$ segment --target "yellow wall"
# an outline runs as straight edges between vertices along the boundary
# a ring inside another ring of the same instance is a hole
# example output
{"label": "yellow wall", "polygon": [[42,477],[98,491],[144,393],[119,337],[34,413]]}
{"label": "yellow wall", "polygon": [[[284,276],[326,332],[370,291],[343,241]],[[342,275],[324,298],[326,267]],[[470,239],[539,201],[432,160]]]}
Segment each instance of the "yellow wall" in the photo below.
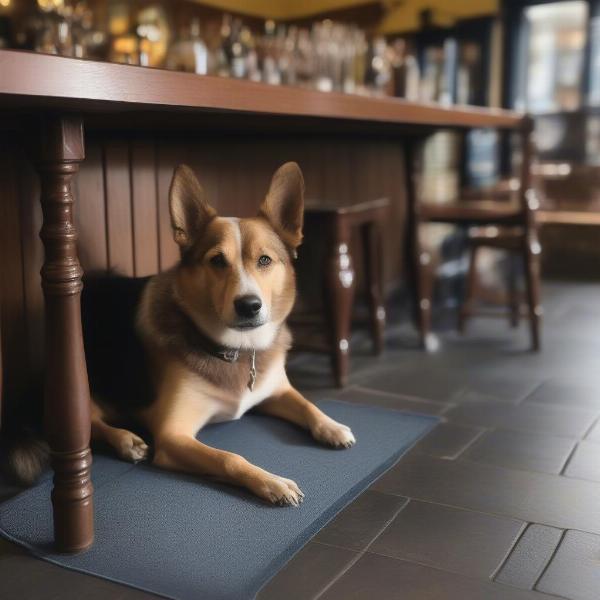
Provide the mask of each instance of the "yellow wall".
{"label": "yellow wall", "polygon": [[[432,9],[434,23],[441,26],[450,25],[458,19],[493,14],[498,11],[499,0],[381,0],[382,5],[389,7],[388,12],[381,25],[382,32],[390,33],[416,30],[419,26],[419,13],[426,8]],[[278,20],[284,20],[302,18],[321,13],[368,4],[373,4],[374,0],[196,0],[200,3],[229,11]]]}

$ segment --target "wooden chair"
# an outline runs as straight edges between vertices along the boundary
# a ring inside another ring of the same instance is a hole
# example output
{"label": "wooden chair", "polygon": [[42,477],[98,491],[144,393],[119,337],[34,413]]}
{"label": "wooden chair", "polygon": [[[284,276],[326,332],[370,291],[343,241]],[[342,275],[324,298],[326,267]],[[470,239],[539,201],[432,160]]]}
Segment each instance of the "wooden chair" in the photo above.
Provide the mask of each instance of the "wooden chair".
{"label": "wooden chair", "polygon": [[459,201],[446,204],[434,204],[417,201],[416,194],[414,159],[415,153],[415,142],[409,145],[406,156],[409,207],[407,245],[408,268],[414,294],[415,314],[423,348],[432,349],[437,346],[436,338],[431,333],[431,311],[433,287],[433,278],[430,267],[431,258],[421,245],[419,239],[419,225],[427,223],[442,223],[468,227],[479,226],[495,226],[504,231],[512,230],[510,244],[523,258],[525,266],[528,311],[532,349],[540,350],[540,323],[542,311],[540,303],[540,246],[534,212],[540,204],[531,186],[531,173],[532,145],[531,141],[532,123],[529,117],[524,117],[520,132],[522,143],[522,158],[519,181],[514,193],[509,199],[463,197]]}
{"label": "wooden chair", "polygon": [[507,279],[507,293],[499,299],[494,297],[494,304],[507,304],[510,325],[514,328],[518,326],[520,320],[521,306],[521,299],[517,284],[517,269],[515,264],[514,255],[520,253],[522,233],[520,228],[512,228],[490,226],[486,227],[473,227],[469,229],[468,234],[469,265],[464,299],[460,308],[458,328],[461,333],[465,333],[466,323],[469,318],[475,314],[485,314],[475,309],[475,303],[480,287],[478,283],[477,266],[480,250],[485,247],[506,250],[509,254],[509,261]]}
{"label": "wooden chair", "polygon": [[[321,246],[321,253],[328,257],[323,261],[323,256],[312,256],[311,263],[322,262],[324,267],[319,269],[323,278],[322,295],[324,311],[316,320],[322,331],[324,324],[329,341],[324,345],[304,340],[300,335],[296,341],[296,347],[305,350],[324,351],[330,353],[336,386],[342,387],[346,384],[349,371],[349,346],[355,287],[354,263],[351,252],[352,233],[357,230],[361,234],[359,240],[364,262],[371,335],[375,354],[382,352],[384,340],[385,312],[383,297],[383,273],[382,226],[389,213],[389,199],[381,198],[349,206],[337,206],[317,201],[307,201],[305,207],[305,219],[304,228],[307,239],[320,240],[321,244],[307,244],[314,249],[317,245]],[[291,322],[297,326],[316,321],[309,315],[295,315]],[[318,265],[300,265],[299,270],[316,269]],[[300,263],[308,257],[302,255],[301,247]],[[301,285],[300,296],[304,292]]]}

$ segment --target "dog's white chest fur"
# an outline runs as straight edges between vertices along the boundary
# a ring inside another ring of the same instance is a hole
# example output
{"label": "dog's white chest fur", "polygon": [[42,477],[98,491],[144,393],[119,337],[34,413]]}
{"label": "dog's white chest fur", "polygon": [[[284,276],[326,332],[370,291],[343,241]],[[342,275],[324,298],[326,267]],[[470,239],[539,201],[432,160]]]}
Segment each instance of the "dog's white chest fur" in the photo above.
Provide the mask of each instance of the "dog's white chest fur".
{"label": "dog's white chest fur", "polygon": [[[213,422],[217,422],[229,420],[238,419],[255,406],[286,386],[287,380],[283,360],[279,360],[272,364],[264,374],[259,375],[253,390],[246,388],[242,396],[236,399],[235,403],[229,404],[212,419]],[[248,380],[250,380],[250,374],[248,374]]]}

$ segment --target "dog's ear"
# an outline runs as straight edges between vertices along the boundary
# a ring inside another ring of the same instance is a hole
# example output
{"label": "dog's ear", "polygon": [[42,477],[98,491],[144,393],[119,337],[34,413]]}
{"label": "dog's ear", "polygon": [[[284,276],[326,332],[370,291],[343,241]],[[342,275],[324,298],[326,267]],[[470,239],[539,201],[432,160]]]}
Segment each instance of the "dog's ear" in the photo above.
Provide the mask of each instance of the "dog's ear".
{"label": "dog's ear", "polygon": [[268,193],[260,208],[259,215],[267,219],[284,242],[294,253],[302,240],[303,212],[304,208],[304,182],[302,173],[297,163],[289,161],[280,167],[273,176]]}
{"label": "dog's ear", "polygon": [[202,232],[206,224],[216,215],[216,211],[210,206],[206,200],[204,191],[191,168],[186,165],[179,165],[174,172],[169,193],[169,204],[171,223],[174,239],[182,250],[189,248]]}

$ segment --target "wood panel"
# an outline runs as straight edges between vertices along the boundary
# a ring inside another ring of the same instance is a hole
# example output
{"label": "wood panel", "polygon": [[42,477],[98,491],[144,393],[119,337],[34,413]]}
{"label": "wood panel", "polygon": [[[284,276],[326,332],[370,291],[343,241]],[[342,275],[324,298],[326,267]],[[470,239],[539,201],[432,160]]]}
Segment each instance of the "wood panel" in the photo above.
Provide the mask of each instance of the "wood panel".
{"label": "wood panel", "polygon": [[[256,214],[275,169],[287,160],[297,160],[305,175],[307,197],[340,204],[350,204],[382,196],[391,197],[393,216],[386,225],[385,245],[386,257],[385,273],[388,284],[398,280],[400,273],[404,211],[402,145],[398,141],[326,136],[298,138],[238,135],[218,136],[155,137],[137,135],[130,138],[95,131],[87,140],[85,160],[75,181],[75,213],[81,262],[86,272],[110,269],[129,275],[144,276],[169,267],[178,259],[178,249],[172,238],[168,210],[168,191],[173,169],[178,163],[188,163],[195,171],[211,202],[222,215],[249,216]],[[0,149],[0,291],[3,371],[6,394],[12,397],[42,369],[43,306],[39,272],[43,257],[39,233],[41,218],[39,203],[39,183],[16,138],[4,137]],[[359,284],[361,280],[361,255],[355,253]]]}
{"label": "wood panel", "polygon": [[157,152],[156,175],[156,185],[158,200],[157,208],[158,224],[159,269],[166,270],[176,263],[179,253],[172,235],[168,206],[168,193],[174,168],[181,162],[180,153],[181,148],[171,141],[158,143]]}
{"label": "wood panel", "polygon": [[23,388],[23,378],[12,376],[28,365],[27,333],[25,317],[25,304],[23,274],[23,262],[18,189],[15,174],[17,166],[9,137],[0,139],[0,290],[1,311],[0,328],[2,334],[3,397],[19,396]]}
{"label": "wood panel", "polygon": [[145,140],[133,140],[131,147],[131,184],[132,200],[134,271],[136,276],[146,276],[157,272],[159,267],[158,234],[158,215],[156,179],[156,153],[153,141]]}
{"label": "wood panel", "polygon": [[104,146],[104,168],[106,215],[106,232],[108,248],[108,266],[119,274],[134,275],[134,266],[133,233],[131,206],[132,202],[131,193],[130,160],[128,143],[122,140],[110,140]]}
{"label": "wood panel", "polygon": [[105,196],[103,151],[101,143],[95,140],[89,140],[86,147],[86,158],[82,163],[74,184],[75,204],[74,202],[75,221],[80,240],[79,245],[79,254],[82,267],[87,271],[106,270],[109,264],[108,253]]}
{"label": "wood panel", "polygon": [[17,179],[22,240],[28,242],[22,244],[23,262],[23,292],[27,337],[27,346],[29,362],[29,371],[34,376],[41,373],[43,354],[43,312],[44,308],[40,274],[44,256],[42,243],[39,234],[42,224],[42,213],[40,201],[40,186],[37,174],[21,148],[17,148],[15,154],[17,158],[17,164],[22,166],[17,173]]}

